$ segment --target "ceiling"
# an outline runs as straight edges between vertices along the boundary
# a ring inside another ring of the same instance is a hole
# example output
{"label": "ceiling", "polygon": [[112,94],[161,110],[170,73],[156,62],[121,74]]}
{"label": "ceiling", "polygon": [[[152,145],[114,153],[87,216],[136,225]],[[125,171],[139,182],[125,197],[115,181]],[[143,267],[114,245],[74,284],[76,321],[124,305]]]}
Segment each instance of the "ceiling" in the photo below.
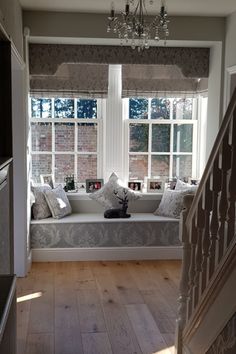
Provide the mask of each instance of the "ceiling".
{"label": "ceiling", "polygon": [[[207,16],[226,16],[236,11],[236,0],[166,0],[168,12],[171,15]],[[111,5],[111,0],[36,0],[19,0],[24,10],[25,9],[35,10],[54,11],[80,12],[101,13],[108,13]],[[156,13],[156,8],[159,8],[160,4],[160,0],[153,0],[154,5],[150,6],[148,0],[146,0],[148,13]],[[124,9],[125,0],[117,0],[114,1],[116,9],[120,11]]]}

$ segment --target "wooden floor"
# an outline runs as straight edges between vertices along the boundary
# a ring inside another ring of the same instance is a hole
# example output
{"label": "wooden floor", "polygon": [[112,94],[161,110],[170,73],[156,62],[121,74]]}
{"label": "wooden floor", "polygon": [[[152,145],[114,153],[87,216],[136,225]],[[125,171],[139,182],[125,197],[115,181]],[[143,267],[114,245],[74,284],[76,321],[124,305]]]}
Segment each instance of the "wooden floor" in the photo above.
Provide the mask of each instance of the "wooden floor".
{"label": "wooden floor", "polygon": [[34,263],[31,271],[27,278],[17,279],[17,290],[18,302],[17,306],[18,354],[132,354],[173,353],[174,337],[180,267],[180,261],[129,261],[125,262],[75,262],[53,263]]}

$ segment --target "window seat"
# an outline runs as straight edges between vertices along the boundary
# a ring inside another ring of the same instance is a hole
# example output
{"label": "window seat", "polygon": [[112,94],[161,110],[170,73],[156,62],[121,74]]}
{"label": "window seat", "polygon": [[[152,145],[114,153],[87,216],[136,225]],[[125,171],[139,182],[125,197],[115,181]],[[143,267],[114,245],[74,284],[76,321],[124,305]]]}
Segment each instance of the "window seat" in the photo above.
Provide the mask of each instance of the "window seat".
{"label": "window seat", "polygon": [[145,259],[176,259],[181,258],[181,244],[179,240],[179,219],[157,216],[152,213],[131,213],[131,217],[126,219],[105,219],[102,213],[74,213],[61,219],[56,219],[50,218],[39,220],[32,220],[30,229],[31,239],[32,256],[34,261],[104,260]]}

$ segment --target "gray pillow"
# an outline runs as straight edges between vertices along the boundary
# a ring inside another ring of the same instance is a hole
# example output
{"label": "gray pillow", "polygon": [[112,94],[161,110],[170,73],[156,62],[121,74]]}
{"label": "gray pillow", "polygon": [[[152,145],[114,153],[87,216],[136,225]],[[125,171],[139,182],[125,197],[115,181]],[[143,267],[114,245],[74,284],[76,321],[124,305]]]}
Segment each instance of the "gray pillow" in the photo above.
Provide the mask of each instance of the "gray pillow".
{"label": "gray pillow", "polygon": [[69,201],[65,192],[61,185],[60,185],[54,189],[48,190],[45,191],[44,194],[49,207],[53,217],[54,218],[58,219],[62,218],[67,215],[71,214],[72,210]]}
{"label": "gray pillow", "polygon": [[121,206],[119,203],[119,199],[115,196],[114,191],[117,192],[119,197],[123,197],[124,189],[127,193],[128,201],[133,201],[139,199],[141,196],[141,194],[133,191],[127,187],[123,187],[119,182],[118,176],[114,173],[112,173],[107,183],[100,189],[96,192],[89,194],[89,198],[95,200],[101,204],[107,211],[107,209],[116,208],[120,208]]}
{"label": "gray pillow", "polygon": [[44,192],[47,191],[51,190],[51,187],[47,185],[42,185],[44,186],[30,187],[32,188],[32,192],[34,196],[34,201],[32,207],[33,218],[38,220],[41,219],[47,218],[51,216],[53,216],[52,215],[46,200],[45,197]]}
{"label": "gray pillow", "polygon": [[160,204],[156,211],[155,210],[154,215],[170,217],[175,218],[180,218],[180,214],[183,208],[183,200],[185,195],[188,194],[194,194],[195,191],[192,189],[178,190],[174,190],[166,189],[163,194]]}

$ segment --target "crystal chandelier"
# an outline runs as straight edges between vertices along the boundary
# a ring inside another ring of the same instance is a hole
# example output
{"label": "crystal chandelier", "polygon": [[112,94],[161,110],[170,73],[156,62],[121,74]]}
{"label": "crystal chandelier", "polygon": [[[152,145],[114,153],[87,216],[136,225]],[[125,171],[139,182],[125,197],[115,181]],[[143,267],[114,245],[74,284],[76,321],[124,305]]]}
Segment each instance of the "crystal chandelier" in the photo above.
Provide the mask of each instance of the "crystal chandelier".
{"label": "crystal chandelier", "polygon": [[[115,13],[114,2],[112,2],[110,16],[108,17],[108,21],[107,32],[112,32],[116,34],[120,39],[122,44],[130,44],[133,49],[137,47],[139,51],[144,49],[148,49],[150,40],[154,40],[158,41],[162,38],[165,42],[169,34],[168,25],[169,21],[168,16],[164,2],[164,0],[161,0],[160,12],[156,15],[152,21],[148,20],[148,16],[146,8],[145,0],[126,0],[125,11],[117,16]],[[153,5],[155,0],[149,0],[149,4]],[[132,6],[133,10],[130,10]]]}

